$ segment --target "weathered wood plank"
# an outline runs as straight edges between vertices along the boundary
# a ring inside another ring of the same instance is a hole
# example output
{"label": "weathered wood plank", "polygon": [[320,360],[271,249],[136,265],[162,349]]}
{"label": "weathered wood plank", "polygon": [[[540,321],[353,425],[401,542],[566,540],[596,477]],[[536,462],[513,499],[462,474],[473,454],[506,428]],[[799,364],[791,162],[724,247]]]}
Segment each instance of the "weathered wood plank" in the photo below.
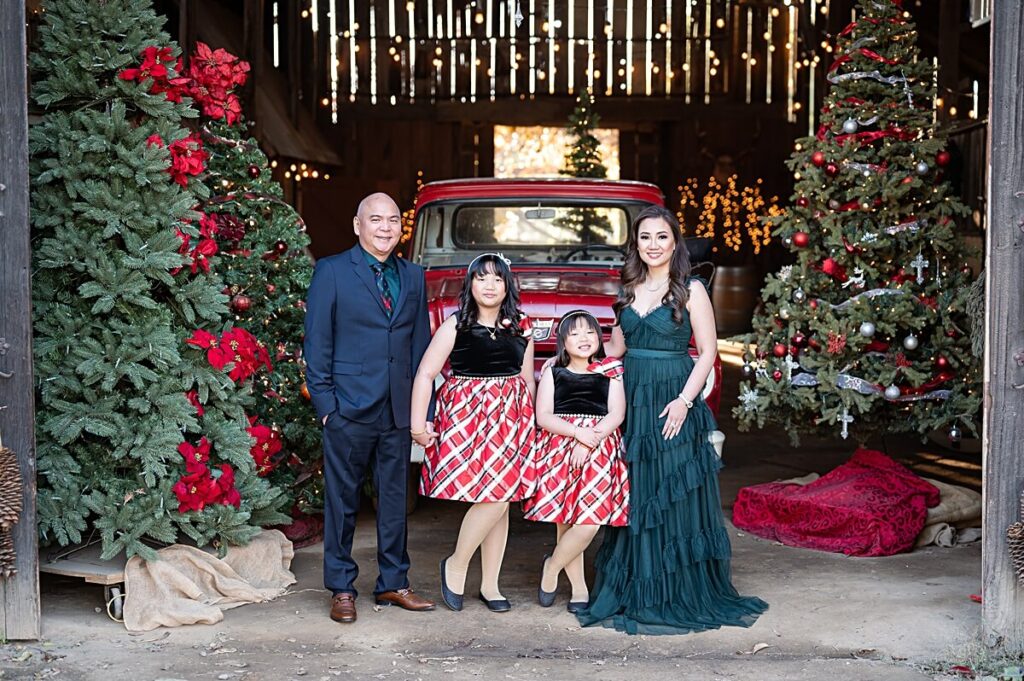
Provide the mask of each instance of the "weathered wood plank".
{"label": "weathered wood plank", "polygon": [[1024,414],[1024,390],[1013,387],[1024,382],[1024,370],[1015,362],[1015,354],[1024,351],[1024,237],[1020,226],[1024,218],[1024,170],[1024,90],[1019,86],[1024,76],[1024,52],[1020,47],[1020,37],[1024,32],[1024,3],[998,2],[993,6],[991,67],[989,209],[986,267],[987,277],[986,312],[987,316],[983,494],[984,498],[983,587],[983,624],[987,643],[1017,652],[1024,650],[1024,591],[1017,585],[1009,557],[1005,533],[1008,526],[1018,519],[1018,499],[1024,484],[1024,457],[1019,432]]}
{"label": "weathered wood plank", "polygon": [[17,574],[9,580],[0,580],[0,639],[37,639],[40,635],[40,622],[35,503],[34,411],[32,377],[31,312],[29,271],[28,184],[25,6],[24,2],[10,2],[0,7],[0,92],[5,93],[0,99],[0,170],[0,373],[0,431],[4,444],[17,454],[24,483],[22,516],[14,529]]}

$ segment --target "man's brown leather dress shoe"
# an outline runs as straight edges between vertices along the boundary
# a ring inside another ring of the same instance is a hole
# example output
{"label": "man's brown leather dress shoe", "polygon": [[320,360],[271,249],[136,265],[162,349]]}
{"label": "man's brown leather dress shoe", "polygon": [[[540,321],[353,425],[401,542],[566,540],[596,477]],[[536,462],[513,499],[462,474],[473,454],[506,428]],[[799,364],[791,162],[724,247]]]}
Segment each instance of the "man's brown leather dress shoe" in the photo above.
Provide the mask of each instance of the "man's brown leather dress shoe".
{"label": "man's brown leather dress shoe", "polygon": [[355,599],[352,593],[343,592],[336,595],[332,598],[330,616],[332,620],[344,623],[351,623],[355,621],[357,617]]}
{"label": "man's brown leather dress shoe", "polygon": [[376,603],[379,605],[396,605],[410,611],[423,611],[432,610],[436,607],[434,603],[418,595],[410,588],[393,591],[383,592],[376,596]]}

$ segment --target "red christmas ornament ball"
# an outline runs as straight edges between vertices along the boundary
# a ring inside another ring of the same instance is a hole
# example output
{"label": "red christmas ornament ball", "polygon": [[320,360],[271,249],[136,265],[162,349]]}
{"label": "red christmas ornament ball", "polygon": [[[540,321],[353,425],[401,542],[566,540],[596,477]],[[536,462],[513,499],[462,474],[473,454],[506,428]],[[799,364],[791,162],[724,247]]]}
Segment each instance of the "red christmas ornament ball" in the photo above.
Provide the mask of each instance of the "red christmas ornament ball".
{"label": "red christmas ornament ball", "polygon": [[811,299],[808,304],[810,308],[816,310],[818,307],[818,301],[815,299]]}
{"label": "red christmas ornament ball", "polygon": [[251,179],[255,179],[259,177],[261,173],[261,169],[257,165],[253,164],[248,167],[248,173]]}
{"label": "red christmas ornament ball", "polygon": [[267,284],[266,287],[267,292],[273,294],[276,290],[276,286],[273,284]]}
{"label": "red christmas ornament ball", "polygon": [[282,240],[278,240],[274,246],[274,251],[279,254],[284,254],[288,249],[288,244]]}
{"label": "red christmas ornament ball", "polygon": [[809,244],[809,235],[805,232],[795,232],[792,237],[792,241],[793,245],[799,248],[806,248]]}
{"label": "red christmas ornament ball", "polygon": [[797,206],[802,207],[806,207],[809,205],[809,201],[807,197],[799,197],[796,201]]}
{"label": "red christmas ornament ball", "polygon": [[241,313],[243,313],[249,310],[251,306],[251,299],[247,296],[243,294],[238,294],[231,301],[231,306],[234,311]]}
{"label": "red christmas ornament ball", "polygon": [[951,154],[947,151],[944,150],[937,153],[935,158],[936,164],[943,167],[948,165],[951,159]]}
{"label": "red christmas ornament ball", "polygon": [[786,345],[782,343],[776,343],[773,348],[773,353],[775,356],[781,358],[786,356],[788,349]]}
{"label": "red christmas ornament ball", "polygon": [[778,382],[780,381],[783,375],[781,370],[776,369],[773,373],[772,376],[775,381]]}
{"label": "red christmas ornament ball", "polygon": [[909,184],[913,181],[913,177],[908,175],[902,181],[903,184]]}
{"label": "red christmas ornament ball", "polygon": [[951,329],[947,331],[946,330],[945,335],[950,338],[955,338],[959,335],[955,329]]}
{"label": "red christmas ornament ball", "polygon": [[833,163],[829,163],[826,167],[826,173],[830,176],[835,176],[838,172],[839,169],[837,165]]}
{"label": "red christmas ornament ball", "polygon": [[815,166],[820,167],[825,164],[826,158],[824,153],[820,151],[815,151],[811,156],[811,161]]}
{"label": "red christmas ornament ball", "polygon": [[948,369],[950,365],[949,361],[946,357],[942,356],[938,356],[935,361],[935,366],[942,370]]}
{"label": "red christmas ornament ball", "polygon": [[798,332],[792,336],[791,341],[792,345],[798,348],[804,347],[807,343],[807,337],[803,334]]}

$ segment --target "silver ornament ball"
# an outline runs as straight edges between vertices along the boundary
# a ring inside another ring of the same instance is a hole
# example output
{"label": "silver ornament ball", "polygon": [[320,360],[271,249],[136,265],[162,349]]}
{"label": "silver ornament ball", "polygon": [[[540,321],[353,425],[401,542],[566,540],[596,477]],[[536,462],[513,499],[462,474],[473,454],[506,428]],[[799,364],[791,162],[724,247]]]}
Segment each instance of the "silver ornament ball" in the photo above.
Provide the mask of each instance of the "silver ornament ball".
{"label": "silver ornament ball", "polygon": [[961,441],[962,437],[962,431],[958,426],[954,425],[949,430],[947,434],[948,439],[952,443],[957,443]]}
{"label": "silver ornament ball", "polygon": [[914,350],[918,347],[919,343],[918,339],[915,335],[911,334],[904,338],[903,343],[904,348],[908,350]]}
{"label": "silver ornament ball", "polygon": [[894,385],[890,385],[885,389],[884,394],[886,399],[893,400],[897,399],[901,395],[899,387]]}
{"label": "silver ornament ball", "polygon": [[792,242],[792,240],[791,236],[786,236],[781,240],[783,241],[783,245],[787,247],[787,248],[791,246]]}
{"label": "silver ornament ball", "polygon": [[755,374],[755,371],[752,365],[748,363],[744,363],[741,368],[741,373],[744,379],[748,379],[753,378]]}
{"label": "silver ornament ball", "polygon": [[876,331],[876,327],[874,323],[870,322],[863,322],[859,328],[859,332],[861,336],[868,338],[873,337]]}
{"label": "silver ornament ball", "polygon": [[853,134],[857,132],[859,126],[857,121],[851,118],[846,120],[843,124],[843,132],[847,134]]}
{"label": "silver ornament ball", "polygon": [[806,299],[806,293],[801,289],[795,289],[792,294],[792,299],[794,302],[801,303]]}
{"label": "silver ornament ball", "polygon": [[923,161],[919,161],[916,166],[916,172],[921,175],[927,174],[930,169],[929,165]]}
{"label": "silver ornament ball", "polygon": [[788,320],[790,318],[791,314],[788,308],[780,308],[779,313],[779,317],[784,320]]}

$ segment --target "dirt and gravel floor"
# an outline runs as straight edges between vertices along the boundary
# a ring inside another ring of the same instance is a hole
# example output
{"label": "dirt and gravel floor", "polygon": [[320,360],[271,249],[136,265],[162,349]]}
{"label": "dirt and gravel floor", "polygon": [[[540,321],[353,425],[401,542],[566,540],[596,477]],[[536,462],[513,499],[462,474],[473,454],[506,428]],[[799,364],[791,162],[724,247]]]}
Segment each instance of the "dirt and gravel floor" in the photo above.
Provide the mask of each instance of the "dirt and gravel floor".
{"label": "dirt and gravel floor", "polygon": [[[981,549],[979,543],[951,549],[929,548],[889,558],[859,559],[786,547],[733,531],[733,574],[739,591],[763,597],[772,607],[753,627],[667,637],[631,637],[609,630],[581,630],[565,609],[567,584],[555,608],[544,609],[535,603],[539,559],[553,544],[553,532],[548,527],[514,519],[503,574],[503,592],[515,605],[509,614],[492,614],[474,598],[479,568],[471,568],[465,611],[418,613],[373,608],[371,598],[360,598],[358,622],[346,626],[328,619],[328,595],[321,587],[321,544],[299,550],[292,566],[299,582],[275,602],[232,609],[221,624],[130,634],[98,610],[103,590],[72,579],[42,576],[43,641],[0,645],[0,679],[166,680],[415,679],[776,679],[797,680],[844,679],[896,681],[939,678],[976,638],[981,607],[969,597],[980,592]],[[728,365],[722,427],[727,436],[722,477],[725,517],[740,486],[833,469],[850,455],[853,446],[836,440],[810,441],[793,450],[780,432],[738,433],[728,413],[738,371]],[[413,586],[430,597],[438,597],[438,561],[449,552],[463,509],[457,504],[424,500],[412,516],[409,530]],[[978,488],[980,456],[906,439],[885,442],[889,453],[925,475]],[[368,504],[360,518],[355,554],[363,569],[358,585],[363,594],[372,592],[375,553],[372,509]]]}

